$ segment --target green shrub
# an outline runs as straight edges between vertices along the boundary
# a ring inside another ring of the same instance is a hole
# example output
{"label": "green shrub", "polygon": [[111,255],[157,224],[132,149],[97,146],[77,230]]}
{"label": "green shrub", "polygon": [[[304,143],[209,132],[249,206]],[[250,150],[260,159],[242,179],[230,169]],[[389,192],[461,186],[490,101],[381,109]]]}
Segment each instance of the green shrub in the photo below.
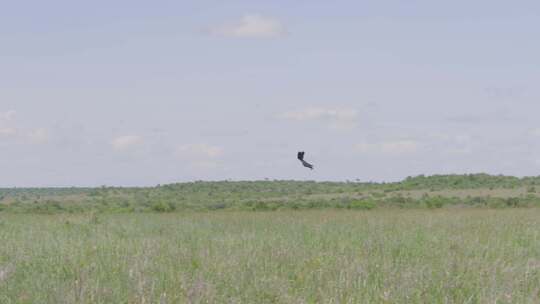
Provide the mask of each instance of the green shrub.
{"label": "green shrub", "polygon": [[519,203],[519,198],[515,197],[511,197],[513,198],[507,198],[505,201],[506,205],[509,207],[517,207]]}
{"label": "green shrub", "polygon": [[490,208],[507,208],[508,206],[503,198],[493,198],[487,201],[486,202],[486,206]]}
{"label": "green shrub", "polygon": [[170,202],[160,201],[156,201],[158,202],[153,203],[151,207],[152,210],[156,212],[171,212],[175,210],[176,208],[176,206]]}
{"label": "green shrub", "polygon": [[252,210],[257,211],[265,211],[269,210],[268,204],[266,202],[260,201],[256,201],[252,206]]}
{"label": "green shrub", "polygon": [[441,196],[436,196],[432,197],[428,197],[423,199],[423,202],[427,208],[433,209],[438,208],[442,208],[445,204],[449,203],[449,199]]}
{"label": "green shrub", "polygon": [[378,205],[372,200],[355,200],[350,203],[349,208],[352,209],[365,210],[369,210],[373,209]]}
{"label": "green shrub", "polygon": [[225,209],[229,206],[225,203],[216,203],[209,205],[207,208],[210,210],[216,210]]}

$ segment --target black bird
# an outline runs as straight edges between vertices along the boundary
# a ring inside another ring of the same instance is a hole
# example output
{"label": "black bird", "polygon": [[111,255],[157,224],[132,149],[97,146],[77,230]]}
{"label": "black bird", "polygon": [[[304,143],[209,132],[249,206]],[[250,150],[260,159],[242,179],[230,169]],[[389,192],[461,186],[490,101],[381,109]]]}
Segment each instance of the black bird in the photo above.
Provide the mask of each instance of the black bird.
{"label": "black bird", "polygon": [[305,152],[301,151],[303,152],[298,152],[297,157],[302,163],[303,166],[311,169],[312,171],[313,169],[313,165],[308,163],[309,162],[304,161],[304,156]]}

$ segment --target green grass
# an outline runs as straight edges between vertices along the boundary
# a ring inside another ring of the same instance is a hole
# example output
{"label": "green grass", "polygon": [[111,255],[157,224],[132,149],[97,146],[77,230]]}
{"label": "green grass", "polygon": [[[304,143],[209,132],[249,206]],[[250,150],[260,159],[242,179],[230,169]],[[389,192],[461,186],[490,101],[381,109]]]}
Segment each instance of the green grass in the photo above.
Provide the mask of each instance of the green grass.
{"label": "green grass", "polygon": [[39,215],[0,213],[0,303],[370,303],[540,303],[540,208],[495,210],[478,209],[335,211],[219,212],[156,214],[77,214]]}
{"label": "green grass", "polygon": [[[363,209],[390,208],[427,209],[453,207],[494,208],[540,207],[540,197],[534,184],[537,178],[517,180],[516,184],[495,183],[499,177],[490,177],[483,183],[465,183],[472,178],[466,176],[452,176],[444,188],[438,177],[408,179],[402,182],[390,184],[337,183],[284,181],[232,182],[199,182],[143,188],[109,188],[25,189],[0,189],[0,212],[33,214],[84,213],[94,212],[105,213],[123,213],[209,211],[221,210],[238,211],[296,210],[315,209]],[[418,179],[424,182],[409,185],[413,181]],[[454,184],[453,179],[461,183]],[[497,186],[485,187],[493,184]]]}

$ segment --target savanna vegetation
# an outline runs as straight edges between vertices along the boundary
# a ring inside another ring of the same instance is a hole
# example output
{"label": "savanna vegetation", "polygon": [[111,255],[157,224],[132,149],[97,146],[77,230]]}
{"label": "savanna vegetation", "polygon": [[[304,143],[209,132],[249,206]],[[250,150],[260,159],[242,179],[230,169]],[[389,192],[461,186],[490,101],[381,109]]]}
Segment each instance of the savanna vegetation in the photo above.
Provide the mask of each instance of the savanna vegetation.
{"label": "savanna vegetation", "polygon": [[521,178],[476,174],[472,175],[418,176],[394,183],[346,182],[254,181],[191,182],[142,188],[102,187],[98,188],[0,189],[0,303],[442,303],[540,303],[540,214],[539,177]]}
{"label": "savanna vegetation", "polygon": [[29,189],[22,188],[0,189],[0,212],[25,213],[56,213],[113,212],[117,213],[136,212],[208,211],[213,210],[255,211],[317,209],[358,209],[393,208],[440,208],[453,206],[499,208],[540,206],[540,197],[537,192],[540,188],[540,177],[519,178],[506,176],[494,176],[483,174],[447,175],[410,177],[400,182],[390,183],[379,183],[352,181],[344,182],[278,181],[247,181],[193,182],[137,188],[104,187],[96,188],[63,188]]}
{"label": "savanna vegetation", "polygon": [[459,209],[379,209],[370,211],[324,210],[260,212],[233,211],[229,212],[188,212],[165,214],[104,214],[92,213],[47,215],[0,213],[0,303],[306,303],[540,303],[540,209]]}

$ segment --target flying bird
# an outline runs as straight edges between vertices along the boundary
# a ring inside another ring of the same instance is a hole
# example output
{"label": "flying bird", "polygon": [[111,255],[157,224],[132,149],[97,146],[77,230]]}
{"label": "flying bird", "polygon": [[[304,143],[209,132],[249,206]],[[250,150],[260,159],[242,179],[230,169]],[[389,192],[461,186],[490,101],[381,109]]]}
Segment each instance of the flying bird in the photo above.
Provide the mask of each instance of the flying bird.
{"label": "flying bird", "polygon": [[308,163],[309,162],[304,161],[304,156],[305,152],[301,151],[303,152],[298,152],[297,157],[302,163],[303,166],[311,169],[312,171],[313,169],[313,165]]}

